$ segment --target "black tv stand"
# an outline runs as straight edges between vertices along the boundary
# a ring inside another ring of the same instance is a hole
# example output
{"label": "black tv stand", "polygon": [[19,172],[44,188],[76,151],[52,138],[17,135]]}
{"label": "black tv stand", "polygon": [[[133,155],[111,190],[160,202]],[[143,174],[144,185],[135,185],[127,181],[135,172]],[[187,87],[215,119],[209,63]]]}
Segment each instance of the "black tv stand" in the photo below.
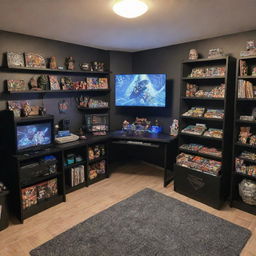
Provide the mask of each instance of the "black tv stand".
{"label": "black tv stand", "polygon": [[38,154],[45,153],[49,153],[51,151],[51,147],[48,148],[40,149],[39,149],[35,151],[23,153],[18,153],[18,155],[30,156],[34,156]]}

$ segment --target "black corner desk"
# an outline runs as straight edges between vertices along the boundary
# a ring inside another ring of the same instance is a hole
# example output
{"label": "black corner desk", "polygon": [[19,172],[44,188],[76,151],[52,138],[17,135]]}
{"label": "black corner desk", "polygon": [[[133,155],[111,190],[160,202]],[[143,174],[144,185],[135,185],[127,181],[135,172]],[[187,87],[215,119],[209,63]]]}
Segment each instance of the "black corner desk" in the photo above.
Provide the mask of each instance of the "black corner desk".
{"label": "black corner desk", "polygon": [[177,137],[165,134],[159,133],[161,134],[151,134],[149,133],[141,135],[129,135],[119,129],[118,131],[114,131],[110,133],[111,138],[112,140],[112,144],[128,145],[133,146],[153,148],[158,149],[162,149],[163,155],[164,180],[164,188],[173,180],[173,164],[175,160],[177,148]]}

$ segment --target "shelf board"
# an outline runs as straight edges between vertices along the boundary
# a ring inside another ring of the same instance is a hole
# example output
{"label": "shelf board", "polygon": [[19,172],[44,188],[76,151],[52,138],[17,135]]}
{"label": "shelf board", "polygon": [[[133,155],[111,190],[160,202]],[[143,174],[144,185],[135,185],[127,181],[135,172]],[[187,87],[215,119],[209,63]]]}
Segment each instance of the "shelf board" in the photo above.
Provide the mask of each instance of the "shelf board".
{"label": "shelf board", "polygon": [[256,98],[237,98],[238,103],[240,100],[240,102],[243,101],[247,102],[250,101],[256,101]]}
{"label": "shelf board", "polygon": [[222,57],[212,58],[204,58],[193,60],[185,60],[181,63],[186,64],[198,63],[209,62],[213,62],[226,61],[228,57],[229,56],[220,56]]}
{"label": "shelf board", "polygon": [[23,219],[29,218],[30,217],[53,206],[54,206],[62,202],[64,202],[64,196],[62,195],[56,195],[52,197],[40,202],[35,205],[34,205],[27,209],[23,210],[22,211]]}
{"label": "shelf board", "polygon": [[77,185],[72,187],[68,186],[67,185],[66,192],[66,193],[70,193],[82,188],[86,187],[86,185],[87,187],[86,182],[82,182],[84,183],[81,183]]}
{"label": "shelf board", "polygon": [[102,156],[92,160],[89,160],[88,164],[93,164],[102,160],[106,160],[106,155],[105,155],[103,156]]}
{"label": "shelf board", "polygon": [[250,125],[256,125],[256,121],[252,121],[244,120],[237,119],[236,122],[237,123],[245,124]]}
{"label": "shelf board", "polygon": [[221,79],[225,79],[225,76],[217,76],[213,77],[182,77],[182,80],[186,80],[184,81],[189,80],[208,80]]}
{"label": "shelf board", "polygon": [[41,68],[37,68],[19,67],[5,67],[1,66],[0,68],[0,72],[7,72],[26,73],[31,73],[50,74],[60,74],[79,75],[108,75],[112,72],[105,72],[91,71],[73,70],[61,70],[57,69]]}
{"label": "shelf board", "polygon": [[33,181],[28,182],[25,184],[21,184],[21,188],[23,188],[37,184],[45,181],[53,179],[60,176],[62,174],[60,173],[57,173],[53,174],[41,177],[33,178]]}
{"label": "shelf board", "polygon": [[36,116],[19,117],[16,117],[14,118],[15,122],[19,123],[23,122],[32,121],[36,121],[47,120],[55,118],[52,116],[54,115],[38,115]]}
{"label": "shelf board", "polygon": [[238,76],[238,79],[246,79],[244,80],[248,79],[252,80],[250,79],[256,79],[256,76]]}
{"label": "shelf board", "polygon": [[247,158],[241,157],[238,156],[237,158],[241,159],[250,163],[255,164],[256,164],[256,160],[252,160]]}
{"label": "shelf board", "polygon": [[198,135],[186,133],[181,132],[180,134],[184,136],[195,137],[196,138],[200,138],[208,140],[222,141],[224,139],[220,138],[211,137],[200,135]]}
{"label": "shelf board", "polygon": [[77,109],[85,111],[98,111],[99,110],[106,111],[110,109],[110,107],[105,107],[93,108],[85,107],[77,106]]}
{"label": "shelf board", "polygon": [[237,172],[235,172],[235,175],[250,179],[256,181],[256,177],[254,176],[249,175]]}
{"label": "shelf board", "polygon": [[210,121],[223,122],[223,119],[217,118],[212,118],[198,117],[185,116],[181,116],[182,119],[188,119],[195,120]]}
{"label": "shelf board", "polygon": [[91,185],[100,181],[106,178],[107,178],[106,173],[105,174],[101,174],[99,175],[95,178],[91,180],[88,178],[88,185]]}
{"label": "shelf board", "polygon": [[239,61],[240,59],[243,60],[248,60],[255,59],[256,61],[256,55],[251,55],[253,56],[240,57]]}
{"label": "shelf board", "polygon": [[223,101],[226,99],[222,98],[217,98],[203,97],[182,97],[183,100],[203,100],[218,101]]}
{"label": "shelf board", "polygon": [[73,164],[72,164],[65,166],[64,167],[65,170],[70,169],[76,167],[80,165],[85,165],[87,161],[84,160]]}
{"label": "shelf board", "polygon": [[203,153],[196,151],[189,150],[185,149],[179,148],[179,150],[185,153],[192,154],[193,154],[204,157],[209,159],[209,158],[214,160],[221,161],[222,159],[222,157],[220,157],[208,154]]}
{"label": "shelf board", "polygon": [[235,143],[236,146],[243,147],[247,148],[256,149],[256,146],[251,145],[247,144],[245,144],[237,142],[238,143]]}
{"label": "shelf board", "polygon": [[84,93],[101,92],[106,92],[104,93],[110,92],[110,89],[95,89],[91,90],[43,90],[35,91],[31,90],[19,91],[9,91],[5,93],[12,95],[23,94],[39,94],[54,93],[52,94],[61,93]]}
{"label": "shelf board", "polygon": [[245,211],[252,214],[256,215],[256,206],[250,205],[243,202],[242,199],[238,198],[238,199],[232,201],[232,207],[234,207],[241,210]]}

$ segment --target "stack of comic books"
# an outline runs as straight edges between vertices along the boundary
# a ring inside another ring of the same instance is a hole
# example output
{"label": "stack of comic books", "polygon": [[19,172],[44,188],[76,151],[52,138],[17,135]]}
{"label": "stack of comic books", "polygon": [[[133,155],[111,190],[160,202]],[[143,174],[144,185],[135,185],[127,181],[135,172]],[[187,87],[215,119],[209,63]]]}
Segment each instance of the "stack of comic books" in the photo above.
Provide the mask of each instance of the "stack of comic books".
{"label": "stack of comic books", "polygon": [[85,182],[85,177],[84,166],[82,165],[80,165],[74,168],[71,168],[71,185],[72,187],[84,182]]}
{"label": "stack of comic books", "polygon": [[196,170],[202,172],[216,176],[219,175],[221,168],[221,162],[204,158],[199,156],[189,155],[191,154],[189,154],[182,153],[177,156],[176,161],[177,165],[178,165]]}

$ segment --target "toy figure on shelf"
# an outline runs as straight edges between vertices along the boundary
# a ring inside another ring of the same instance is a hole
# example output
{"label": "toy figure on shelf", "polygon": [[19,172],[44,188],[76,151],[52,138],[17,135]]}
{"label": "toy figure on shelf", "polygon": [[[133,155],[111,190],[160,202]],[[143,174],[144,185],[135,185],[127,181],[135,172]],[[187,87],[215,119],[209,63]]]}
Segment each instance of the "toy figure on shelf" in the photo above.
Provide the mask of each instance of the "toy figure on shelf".
{"label": "toy figure on shelf", "polygon": [[37,79],[36,79],[34,75],[30,80],[29,82],[29,86],[31,90],[36,91],[40,90],[42,89],[38,87]]}
{"label": "toy figure on shelf", "polygon": [[88,154],[89,160],[93,160],[94,158],[94,151],[91,146],[90,148],[89,146],[88,150]]}
{"label": "toy figure on shelf", "polygon": [[196,49],[190,49],[189,54],[189,60],[197,60],[198,58],[198,53]]}
{"label": "toy figure on shelf", "polygon": [[62,77],[60,80],[60,84],[62,88],[62,90],[73,90],[73,83],[71,78],[67,77]]}
{"label": "toy figure on shelf", "polygon": [[126,120],[124,120],[122,126],[123,130],[126,130],[128,128],[129,124],[130,123]]}
{"label": "toy figure on shelf", "polygon": [[50,59],[49,68],[52,69],[57,69],[57,64],[55,55],[54,57],[53,55]]}
{"label": "toy figure on shelf", "polygon": [[177,136],[178,135],[178,131],[179,127],[178,120],[176,119],[174,119],[172,125],[170,127],[170,135],[173,136]]}
{"label": "toy figure on shelf", "polygon": [[75,68],[75,59],[74,61],[73,57],[67,57],[66,60],[66,65],[68,70],[74,70]]}
{"label": "toy figure on shelf", "polygon": [[38,79],[38,87],[42,90],[48,90],[49,88],[49,80],[47,75],[40,75]]}

